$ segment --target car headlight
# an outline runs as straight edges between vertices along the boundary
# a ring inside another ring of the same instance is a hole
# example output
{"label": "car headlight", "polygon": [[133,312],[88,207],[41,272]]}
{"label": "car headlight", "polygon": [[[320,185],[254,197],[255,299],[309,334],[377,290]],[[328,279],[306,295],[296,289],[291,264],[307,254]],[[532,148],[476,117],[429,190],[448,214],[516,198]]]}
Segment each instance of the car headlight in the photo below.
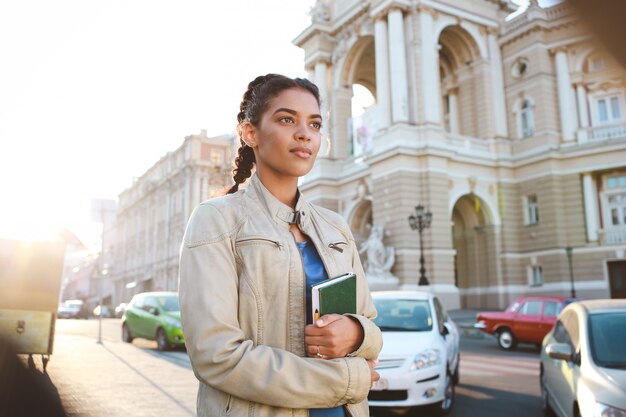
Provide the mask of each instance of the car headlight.
{"label": "car headlight", "polygon": [[180,327],[181,325],[180,321],[174,318],[170,317],[165,317],[164,320],[165,323],[171,326],[176,327]]}
{"label": "car headlight", "polygon": [[435,349],[426,349],[416,355],[410,367],[410,371],[421,369],[436,365],[441,363],[441,354],[439,350]]}
{"label": "car headlight", "polygon": [[616,408],[600,403],[596,403],[596,410],[597,410],[595,415],[598,417],[626,417],[626,410]]}

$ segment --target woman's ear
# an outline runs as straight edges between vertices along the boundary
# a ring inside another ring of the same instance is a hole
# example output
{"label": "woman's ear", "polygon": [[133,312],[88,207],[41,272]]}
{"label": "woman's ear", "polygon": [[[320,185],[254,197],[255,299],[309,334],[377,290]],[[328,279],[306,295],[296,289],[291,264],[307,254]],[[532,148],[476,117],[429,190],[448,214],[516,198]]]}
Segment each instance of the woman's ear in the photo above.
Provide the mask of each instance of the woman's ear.
{"label": "woman's ear", "polygon": [[248,122],[242,126],[242,138],[245,143],[250,147],[253,148],[257,146],[256,135],[256,130],[255,126]]}

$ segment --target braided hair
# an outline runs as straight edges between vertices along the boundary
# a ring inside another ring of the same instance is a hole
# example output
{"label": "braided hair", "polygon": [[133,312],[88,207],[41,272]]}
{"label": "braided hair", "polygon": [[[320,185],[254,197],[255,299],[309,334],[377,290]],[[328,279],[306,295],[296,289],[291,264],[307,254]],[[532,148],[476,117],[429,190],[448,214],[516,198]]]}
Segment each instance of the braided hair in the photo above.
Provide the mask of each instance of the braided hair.
{"label": "braided hair", "polygon": [[238,153],[234,161],[233,178],[235,183],[225,194],[230,194],[238,191],[239,185],[245,182],[252,174],[252,170],[256,162],[255,156],[252,148],[247,145],[243,139],[243,126],[247,123],[257,126],[263,114],[270,99],[274,97],[284,90],[295,88],[302,89],[310,93],[315,97],[318,104],[320,104],[320,100],[319,91],[316,85],[306,79],[296,78],[291,78],[281,75],[273,74],[259,76],[249,83],[248,87],[243,96],[240,106],[240,110],[237,116],[237,132],[240,139],[240,146],[238,149]]}

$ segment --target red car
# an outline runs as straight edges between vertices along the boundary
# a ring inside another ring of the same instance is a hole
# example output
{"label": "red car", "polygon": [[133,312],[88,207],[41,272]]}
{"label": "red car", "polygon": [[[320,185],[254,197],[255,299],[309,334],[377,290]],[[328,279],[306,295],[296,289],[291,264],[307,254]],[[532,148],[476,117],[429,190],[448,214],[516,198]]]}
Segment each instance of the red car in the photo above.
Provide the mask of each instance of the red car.
{"label": "red car", "polygon": [[477,314],[475,327],[486,333],[496,336],[500,348],[507,350],[514,349],[518,342],[534,343],[539,346],[546,334],[551,330],[555,323],[558,315],[565,306],[576,300],[569,298],[546,296],[527,296],[519,298],[503,312],[482,312]]}

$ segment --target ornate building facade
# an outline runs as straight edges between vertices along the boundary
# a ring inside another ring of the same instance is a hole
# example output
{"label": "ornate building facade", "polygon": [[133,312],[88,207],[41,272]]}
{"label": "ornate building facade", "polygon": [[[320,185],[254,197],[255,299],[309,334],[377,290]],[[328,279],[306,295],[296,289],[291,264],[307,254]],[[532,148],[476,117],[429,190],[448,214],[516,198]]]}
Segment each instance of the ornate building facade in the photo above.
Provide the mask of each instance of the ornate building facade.
{"label": "ornate building facade", "polygon": [[[433,212],[432,225],[424,231],[424,257],[431,290],[439,294],[449,308],[501,308],[522,294],[570,295],[573,289],[580,297],[626,297],[626,106],[624,90],[626,72],[596,45],[565,3],[543,9],[533,0],[527,10],[511,19],[518,6],[507,0],[318,0],[312,11],[312,23],[293,42],[305,50],[305,69],[321,89],[329,146],[301,187],[310,200],[344,214],[359,242],[363,242],[374,225],[384,225],[386,244],[395,248],[395,264],[392,271],[403,289],[417,286],[420,250],[417,233],[410,229],[407,218],[419,203]],[[353,111],[353,97],[358,88],[370,93],[374,103],[362,112]]]}
{"label": "ornate building facade", "polygon": [[187,136],[180,147],[173,152],[169,152],[119,195],[119,205],[115,227],[114,260],[109,272],[114,284],[113,305],[129,301],[134,294],[146,291],[177,290],[179,251],[185,227],[191,212],[201,202],[222,193],[227,185],[231,184],[232,159],[235,143],[233,134],[209,138],[203,130],[199,135]]}

